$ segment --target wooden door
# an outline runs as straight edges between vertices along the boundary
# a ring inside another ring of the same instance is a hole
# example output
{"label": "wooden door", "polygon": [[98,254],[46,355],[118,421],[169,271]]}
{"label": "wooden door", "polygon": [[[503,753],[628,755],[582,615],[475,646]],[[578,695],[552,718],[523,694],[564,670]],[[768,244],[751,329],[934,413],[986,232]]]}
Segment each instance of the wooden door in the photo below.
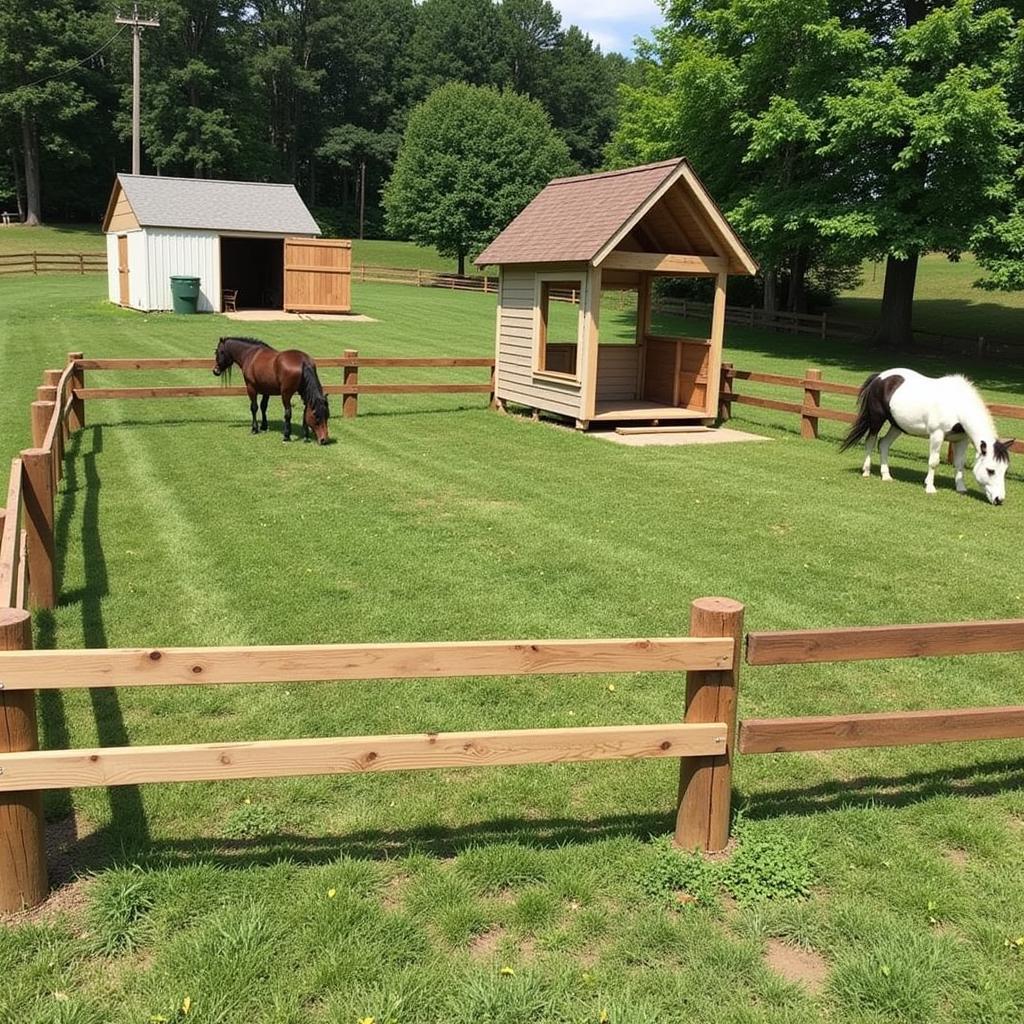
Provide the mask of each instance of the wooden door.
{"label": "wooden door", "polygon": [[289,238],[284,240],[284,308],[289,311],[311,312],[346,313],[351,311],[351,240]]}
{"label": "wooden door", "polygon": [[128,247],[128,239],[126,235],[117,236],[118,248],[119,301],[121,306],[130,306]]}

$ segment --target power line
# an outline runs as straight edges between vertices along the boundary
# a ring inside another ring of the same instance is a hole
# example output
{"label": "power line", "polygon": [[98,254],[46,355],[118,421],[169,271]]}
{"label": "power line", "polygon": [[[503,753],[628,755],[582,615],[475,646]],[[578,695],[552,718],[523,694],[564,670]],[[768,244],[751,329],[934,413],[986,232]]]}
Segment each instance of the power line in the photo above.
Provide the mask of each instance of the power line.
{"label": "power line", "polygon": [[94,52],[74,65],[18,87],[22,88],[32,87],[62,76],[76,70],[85,65],[109,46],[125,31],[127,26],[122,25],[115,33]]}

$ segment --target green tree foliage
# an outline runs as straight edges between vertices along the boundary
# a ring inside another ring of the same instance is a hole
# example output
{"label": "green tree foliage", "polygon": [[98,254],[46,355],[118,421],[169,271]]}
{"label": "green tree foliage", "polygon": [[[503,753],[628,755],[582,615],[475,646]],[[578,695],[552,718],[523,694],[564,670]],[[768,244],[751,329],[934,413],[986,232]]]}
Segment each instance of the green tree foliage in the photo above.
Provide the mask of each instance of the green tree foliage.
{"label": "green tree foliage", "polygon": [[[440,84],[455,81],[512,89],[540,101],[577,162],[587,170],[598,167],[614,124],[617,85],[630,74],[630,62],[616,54],[606,56],[576,27],[565,27],[549,0],[198,0],[152,0],[162,25],[142,33],[142,123],[143,173],[294,181],[306,200],[335,225],[354,231],[359,200],[358,183],[365,178],[368,223],[379,224],[378,194],[391,173],[410,110]],[[128,168],[131,130],[131,33],[114,29],[115,0],[1,0],[0,15],[0,201],[13,207],[28,169],[35,213],[40,211],[37,182],[45,179],[48,211],[58,216],[99,217],[115,170]],[[44,85],[31,85],[35,78],[53,75]]]}
{"label": "green tree foliage", "polygon": [[464,273],[465,257],[482,249],[552,177],[572,170],[570,154],[540,104],[513,92],[451,83],[439,88],[411,113],[395,169],[383,195],[389,230],[422,244],[435,245],[443,255],[458,257],[458,273]]}
{"label": "green tree foliage", "polygon": [[1014,233],[1004,222],[1012,194],[1013,141],[1021,126],[1007,102],[1008,83],[1019,70],[1019,28],[1006,8],[963,0],[942,4],[919,0],[873,5],[821,0],[675,0],[666,7],[667,23],[643,53],[641,85],[625,88],[620,123],[608,156],[618,164],[682,153],[689,155],[763,263],[766,305],[773,305],[773,279],[778,272],[787,277],[790,307],[799,309],[806,272],[830,272],[869,256],[888,259],[881,339],[907,341],[917,259],[922,252],[943,251],[955,259],[985,223],[992,252],[1012,250]]}

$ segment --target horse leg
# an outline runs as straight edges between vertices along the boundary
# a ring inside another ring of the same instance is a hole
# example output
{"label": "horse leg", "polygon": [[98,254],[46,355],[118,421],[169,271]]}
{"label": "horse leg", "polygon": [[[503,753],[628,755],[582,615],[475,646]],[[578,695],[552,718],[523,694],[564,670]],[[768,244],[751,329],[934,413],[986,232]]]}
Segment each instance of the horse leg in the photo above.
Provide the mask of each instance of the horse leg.
{"label": "horse leg", "polygon": [[883,481],[891,481],[888,461],[889,449],[894,441],[898,439],[904,432],[893,423],[890,428],[879,443],[881,477]]}
{"label": "horse leg", "polygon": [[288,443],[291,439],[291,423],[292,411],[291,402],[293,392],[282,392],[282,400],[284,408],[284,430],[283,441]]}
{"label": "horse leg", "polygon": [[862,469],[862,477],[870,477],[872,456],[877,440],[877,434],[873,433],[869,433],[865,443],[865,457]]}
{"label": "horse leg", "polygon": [[246,386],[250,402],[250,406],[252,421],[251,432],[256,435],[259,431],[256,417],[257,403],[257,393],[253,385],[247,383]]}
{"label": "horse leg", "polygon": [[268,394],[262,396],[260,404],[260,409],[262,417],[261,431],[268,431],[268,425],[267,410],[270,396]]}
{"label": "horse leg", "polygon": [[934,483],[935,470],[941,460],[941,449],[945,436],[944,431],[940,430],[933,432],[929,437],[930,448],[928,462],[928,472],[925,479],[925,489],[927,494],[933,494],[937,492]]}
{"label": "horse leg", "polygon": [[953,458],[955,469],[955,486],[958,493],[963,494],[967,494],[967,489],[964,479],[964,470],[967,450],[969,442],[966,437],[953,444]]}

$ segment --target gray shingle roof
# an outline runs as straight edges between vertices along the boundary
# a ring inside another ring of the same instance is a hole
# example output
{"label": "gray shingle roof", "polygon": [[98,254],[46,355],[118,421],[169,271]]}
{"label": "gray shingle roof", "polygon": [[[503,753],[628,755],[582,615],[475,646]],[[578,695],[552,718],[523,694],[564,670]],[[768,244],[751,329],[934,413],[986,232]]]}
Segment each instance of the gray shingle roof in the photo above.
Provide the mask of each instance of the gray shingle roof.
{"label": "gray shingle roof", "polygon": [[141,226],[270,233],[296,235],[320,235],[320,229],[293,185],[122,174],[118,174],[118,180]]}

